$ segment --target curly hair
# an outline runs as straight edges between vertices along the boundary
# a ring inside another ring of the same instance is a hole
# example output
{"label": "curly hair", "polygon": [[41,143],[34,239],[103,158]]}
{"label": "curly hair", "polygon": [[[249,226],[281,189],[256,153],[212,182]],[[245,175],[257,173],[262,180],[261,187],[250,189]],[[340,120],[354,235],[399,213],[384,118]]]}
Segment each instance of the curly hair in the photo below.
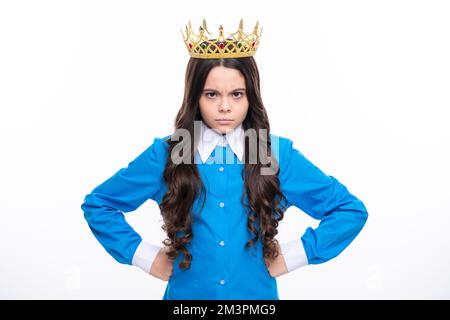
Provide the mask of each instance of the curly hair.
{"label": "curly hair", "polygon": [[[249,107],[246,117],[243,122],[243,130],[253,129],[256,133],[257,145],[265,143],[267,153],[257,152],[257,163],[245,163],[242,175],[244,182],[244,189],[242,193],[241,202],[248,212],[247,227],[254,236],[245,245],[246,249],[254,245],[260,236],[263,242],[263,258],[273,261],[279,254],[278,243],[275,238],[279,222],[283,219],[285,208],[282,204],[284,197],[280,189],[278,174],[278,164],[271,153],[270,124],[261,98],[259,70],[253,57],[233,59],[206,59],[190,58],[186,69],[184,98],[175,120],[175,131],[182,129],[189,131],[190,135],[194,137],[194,122],[202,119],[199,107],[200,97],[209,72],[213,67],[222,66],[239,70],[245,78]],[[193,238],[192,224],[193,220],[191,212],[195,200],[199,197],[203,198],[203,207],[206,195],[205,188],[194,160],[196,146],[195,141],[188,146],[191,152],[185,156],[190,158],[188,163],[174,163],[170,156],[175,146],[180,142],[167,139],[169,155],[164,169],[163,178],[168,188],[160,204],[161,211],[164,223],[162,227],[168,237],[162,242],[169,248],[166,252],[169,259],[175,259],[180,252],[184,254],[184,258],[179,265],[182,270],[190,267],[192,256],[186,246]],[[264,175],[260,173],[262,168],[275,161],[277,167],[275,174]],[[249,159],[249,140],[245,136],[244,153],[244,159]],[[248,204],[244,200],[246,195],[248,199]],[[260,132],[266,132],[265,136]]]}

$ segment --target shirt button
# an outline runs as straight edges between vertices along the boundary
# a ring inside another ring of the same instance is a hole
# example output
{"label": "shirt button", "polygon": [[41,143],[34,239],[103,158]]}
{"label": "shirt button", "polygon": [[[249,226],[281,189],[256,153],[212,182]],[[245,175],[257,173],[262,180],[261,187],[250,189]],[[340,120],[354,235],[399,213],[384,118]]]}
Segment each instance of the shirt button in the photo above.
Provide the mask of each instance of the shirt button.
{"label": "shirt button", "polygon": [[221,279],[220,282],[221,285],[224,285],[225,284],[225,280]]}
{"label": "shirt button", "polygon": [[218,243],[222,246],[224,246],[224,241],[223,240]]}
{"label": "shirt button", "polygon": [[223,208],[225,205],[223,202],[220,202],[219,206]]}
{"label": "shirt button", "polygon": [[222,172],[224,171],[224,167],[220,166],[222,167],[219,167],[219,171]]}

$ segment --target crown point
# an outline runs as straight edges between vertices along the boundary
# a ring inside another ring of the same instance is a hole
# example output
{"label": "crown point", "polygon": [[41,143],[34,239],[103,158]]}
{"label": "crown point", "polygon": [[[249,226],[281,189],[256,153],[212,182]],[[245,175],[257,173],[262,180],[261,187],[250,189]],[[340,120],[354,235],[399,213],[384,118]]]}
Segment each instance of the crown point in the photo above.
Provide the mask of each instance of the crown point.
{"label": "crown point", "polygon": [[243,20],[241,17],[239,25],[239,29],[241,29],[242,31],[243,27]]}
{"label": "crown point", "polygon": [[255,29],[255,32],[257,32],[259,25],[259,19],[256,23],[255,27],[254,31]]}

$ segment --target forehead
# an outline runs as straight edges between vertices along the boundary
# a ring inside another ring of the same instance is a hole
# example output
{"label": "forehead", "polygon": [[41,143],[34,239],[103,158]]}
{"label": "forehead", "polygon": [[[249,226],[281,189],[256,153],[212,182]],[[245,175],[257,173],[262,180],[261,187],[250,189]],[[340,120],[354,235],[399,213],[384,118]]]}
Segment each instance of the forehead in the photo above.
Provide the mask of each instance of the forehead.
{"label": "forehead", "polygon": [[233,90],[237,88],[245,88],[245,79],[243,75],[239,70],[231,68],[227,68],[222,66],[217,66],[212,68],[207,77],[205,84],[205,88],[220,90]]}

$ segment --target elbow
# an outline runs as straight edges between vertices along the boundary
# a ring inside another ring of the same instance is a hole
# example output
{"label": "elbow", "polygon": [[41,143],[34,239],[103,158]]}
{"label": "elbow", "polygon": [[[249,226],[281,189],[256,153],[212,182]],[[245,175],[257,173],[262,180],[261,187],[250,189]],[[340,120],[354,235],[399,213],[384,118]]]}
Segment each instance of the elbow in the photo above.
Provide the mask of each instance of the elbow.
{"label": "elbow", "polygon": [[351,227],[350,229],[354,235],[357,235],[363,228],[365,226],[368,219],[368,211],[366,207],[362,201],[358,197],[352,196],[351,200],[347,202],[344,206],[341,206],[339,211],[343,211],[347,213],[345,218]]}
{"label": "elbow", "polygon": [[86,195],[80,207],[83,213],[84,219],[88,222],[91,220],[93,212],[94,207],[93,205],[92,198],[91,194],[87,194],[89,195]]}
{"label": "elbow", "polygon": [[357,208],[358,208],[356,212],[358,212],[359,224],[360,230],[364,227],[368,219],[368,211],[366,207],[362,201],[358,199],[357,202]]}

